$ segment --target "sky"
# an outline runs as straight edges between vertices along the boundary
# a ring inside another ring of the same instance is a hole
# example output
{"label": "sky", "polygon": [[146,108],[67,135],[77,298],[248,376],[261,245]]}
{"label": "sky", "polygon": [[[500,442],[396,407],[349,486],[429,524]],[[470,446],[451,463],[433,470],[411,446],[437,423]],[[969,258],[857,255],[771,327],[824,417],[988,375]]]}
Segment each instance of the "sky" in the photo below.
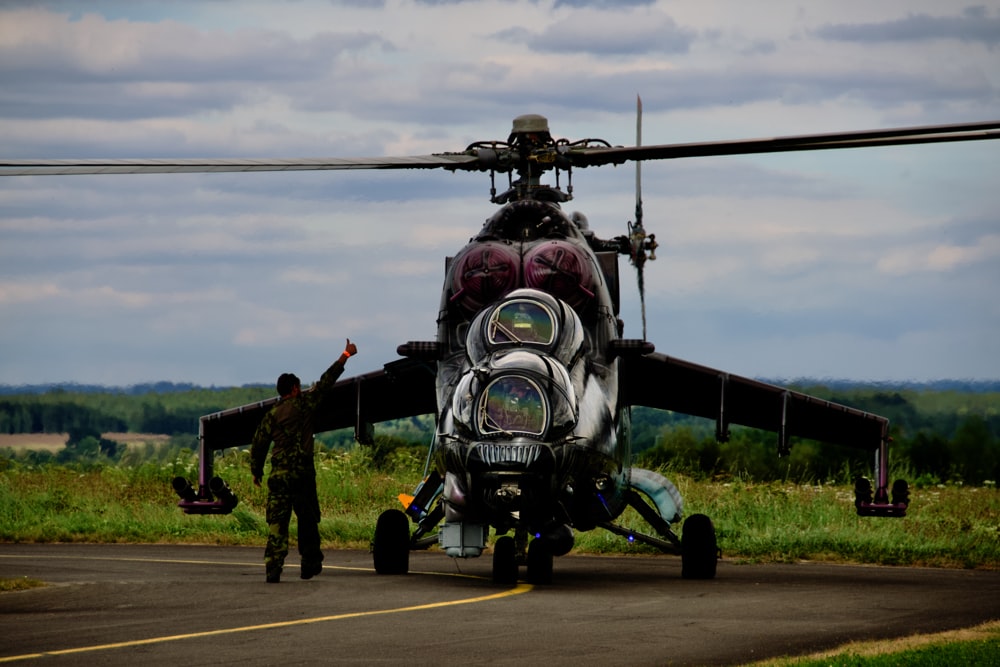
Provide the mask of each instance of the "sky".
{"label": "sky", "polygon": [[[6,2],[0,5],[0,158],[313,157],[403,156],[462,150],[475,140],[506,139],[514,116],[545,114],[555,137],[634,144],[636,95],[643,97],[643,144],[661,144],[1000,119],[1000,4],[939,0],[769,0],[765,5],[737,0],[405,0]],[[0,385],[67,382],[123,386],[160,380],[222,386],[271,381],[284,371],[315,381],[350,337],[360,348],[348,371],[368,372],[395,358],[400,342],[433,339],[445,264],[494,212],[488,175],[429,171],[0,177]],[[878,382],[1000,378],[1000,141],[645,162],[641,171],[646,228],[661,244],[645,271],[647,335],[659,352],[743,375],[773,379],[844,379]],[[634,209],[634,167],[575,169],[568,211],[583,211],[599,237],[624,234]],[[641,313],[633,270],[621,261],[625,337],[642,337]]]}

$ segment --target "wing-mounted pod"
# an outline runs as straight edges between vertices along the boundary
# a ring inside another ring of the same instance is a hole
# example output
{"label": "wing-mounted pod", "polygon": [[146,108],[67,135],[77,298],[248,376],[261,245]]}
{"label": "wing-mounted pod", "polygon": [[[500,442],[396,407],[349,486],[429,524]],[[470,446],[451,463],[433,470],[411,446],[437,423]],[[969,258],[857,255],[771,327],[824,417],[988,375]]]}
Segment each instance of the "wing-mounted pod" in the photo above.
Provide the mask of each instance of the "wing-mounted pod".
{"label": "wing-mounted pod", "polygon": [[249,444],[255,430],[266,412],[278,401],[278,396],[266,400],[203,416],[199,419],[199,459],[197,487],[184,477],[175,477],[172,483],[175,491],[181,499],[178,505],[186,514],[230,514],[238,503],[238,499],[224,480],[214,474],[215,451],[229,447]]}

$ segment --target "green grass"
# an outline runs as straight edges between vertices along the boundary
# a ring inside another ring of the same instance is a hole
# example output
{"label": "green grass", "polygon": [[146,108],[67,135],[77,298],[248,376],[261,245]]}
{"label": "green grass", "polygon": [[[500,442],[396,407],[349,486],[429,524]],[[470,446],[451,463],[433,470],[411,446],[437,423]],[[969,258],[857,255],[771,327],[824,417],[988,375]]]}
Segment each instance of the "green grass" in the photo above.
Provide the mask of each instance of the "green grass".
{"label": "green grass", "polygon": [[964,667],[990,667],[997,664],[997,658],[1000,654],[1000,622],[995,621],[977,627],[931,635],[918,635],[897,640],[858,643],[820,654],[795,658],[782,658],[753,663],[753,667],[895,667],[903,665],[910,667],[948,667],[960,665]]}
{"label": "green grass", "polygon": [[[880,564],[981,568],[1000,568],[1000,492],[995,488],[943,486],[912,490],[911,506],[905,519],[860,518],[854,512],[852,487],[840,485],[797,485],[785,483],[702,482],[680,475],[670,475],[685,498],[685,514],[704,513],[714,520],[724,559],[740,562],[790,562],[807,559]],[[228,516],[194,516],[181,513],[170,482],[176,474],[195,479],[197,459],[188,451],[169,461],[124,465],[25,465],[13,463],[0,470],[0,542],[157,542],[262,545],[266,538],[265,514],[266,490],[252,486],[246,450],[232,450],[216,461],[215,472],[227,481],[241,502]],[[400,507],[397,494],[412,491],[420,477],[423,462],[420,450],[402,448],[374,466],[370,449],[360,447],[348,452],[333,451],[320,455],[317,462],[318,489],[322,507],[321,537],[328,548],[367,548],[377,516],[386,508]],[[603,530],[577,534],[577,553],[657,553],[652,547],[629,543]],[[618,522],[643,531],[643,522],[630,510]]]}
{"label": "green grass", "polygon": [[[224,516],[185,515],[177,506],[178,499],[170,483],[177,474],[195,480],[198,460],[189,452],[167,463],[143,463],[136,466],[58,465],[27,466],[11,465],[0,472],[0,542],[208,543],[230,545],[263,545],[268,532],[264,521],[267,491],[252,484],[247,451],[233,451],[215,461],[215,473],[225,479],[241,502],[232,514]],[[328,453],[317,460],[317,485],[322,507],[321,537],[329,547],[367,548],[377,516],[384,509],[400,505],[395,496],[414,487],[420,476],[420,463],[405,451],[392,456],[388,469],[372,467],[368,451],[360,448],[352,453]]]}
{"label": "green grass", "polygon": [[[994,488],[947,486],[911,490],[911,501],[907,517],[900,519],[857,517],[854,506],[853,486],[833,485],[796,485],[784,483],[700,482],[681,476],[673,478],[685,500],[685,514],[704,513],[713,519],[724,559],[745,562],[792,562],[800,560],[826,560],[874,564],[976,568],[1000,568],[1000,493]],[[600,552],[644,551],[655,554],[651,547],[631,545],[601,530],[578,536],[577,549]],[[643,522],[629,510],[618,523],[641,531]]]}
{"label": "green grass", "polygon": [[919,649],[914,649],[875,656],[859,656],[849,652],[844,654],[828,658],[791,663],[799,667],[896,667],[903,665],[910,667],[944,667],[961,665],[965,667],[996,665],[997,656],[1000,656],[1000,639],[984,641],[934,645]]}
{"label": "green grass", "polygon": [[0,593],[25,590],[45,586],[45,582],[27,577],[15,578],[17,579],[0,578]]}

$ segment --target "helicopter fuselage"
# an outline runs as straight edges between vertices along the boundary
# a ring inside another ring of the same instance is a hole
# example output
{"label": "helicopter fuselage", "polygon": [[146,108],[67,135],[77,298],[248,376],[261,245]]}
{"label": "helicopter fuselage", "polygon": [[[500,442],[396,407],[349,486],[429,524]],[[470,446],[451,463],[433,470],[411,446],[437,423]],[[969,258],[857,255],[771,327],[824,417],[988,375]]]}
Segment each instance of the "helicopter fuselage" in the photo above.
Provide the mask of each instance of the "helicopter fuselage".
{"label": "helicopter fuselage", "polygon": [[[586,530],[618,516],[626,505],[630,457],[629,416],[620,392],[617,358],[610,344],[620,337],[617,298],[617,252],[596,250],[602,242],[589,237],[584,218],[567,216],[556,203],[531,199],[510,202],[488,219],[480,233],[448,263],[438,322],[439,363],[436,384],[439,413],[433,460],[443,481],[444,530],[459,523],[496,528],[498,533],[517,528],[547,542],[556,556],[572,548],[572,527]],[[481,545],[469,545],[466,537],[459,546],[442,543],[451,556],[477,555]]]}

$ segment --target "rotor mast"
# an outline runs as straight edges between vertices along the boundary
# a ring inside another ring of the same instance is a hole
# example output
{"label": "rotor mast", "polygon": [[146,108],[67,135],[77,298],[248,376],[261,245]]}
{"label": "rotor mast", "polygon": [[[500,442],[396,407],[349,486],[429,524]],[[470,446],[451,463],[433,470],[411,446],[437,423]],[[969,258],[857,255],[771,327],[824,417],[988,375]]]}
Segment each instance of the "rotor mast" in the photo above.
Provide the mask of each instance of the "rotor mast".
{"label": "rotor mast", "polygon": [[[492,202],[500,204],[510,201],[528,199],[541,199],[556,202],[564,202],[572,200],[571,163],[564,155],[567,141],[557,142],[551,137],[547,117],[537,114],[524,114],[513,119],[511,131],[506,143],[508,154],[513,159],[508,172],[517,172],[517,181],[511,177],[510,190],[498,196],[492,195]],[[543,173],[554,169],[556,173],[556,186],[542,184],[540,180]],[[569,179],[567,191],[561,191],[559,183],[559,170],[566,171]]]}

